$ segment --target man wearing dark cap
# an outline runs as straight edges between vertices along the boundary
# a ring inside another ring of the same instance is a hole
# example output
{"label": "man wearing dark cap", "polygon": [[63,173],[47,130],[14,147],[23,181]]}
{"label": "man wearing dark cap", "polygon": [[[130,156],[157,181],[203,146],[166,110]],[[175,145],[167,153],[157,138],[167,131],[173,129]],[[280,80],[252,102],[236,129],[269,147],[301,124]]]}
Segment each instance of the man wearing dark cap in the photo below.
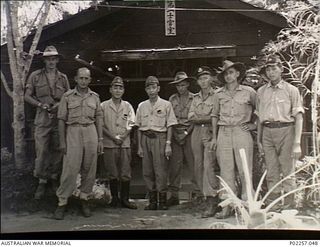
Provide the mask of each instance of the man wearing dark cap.
{"label": "man wearing dark cap", "polygon": [[191,145],[191,134],[193,129],[193,125],[188,121],[188,115],[192,100],[193,100],[193,94],[188,89],[190,82],[196,81],[194,78],[188,77],[186,73],[181,71],[176,73],[175,80],[169,83],[171,85],[176,85],[177,93],[172,95],[169,99],[173,107],[174,112],[178,122],[178,124],[173,127],[172,154],[169,163],[169,191],[171,192],[171,196],[168,200],[167,204],[168,206],[179,205],[179,191],[181,184],[181,177],[184,160],[185,161],[190,172],[192,187],[192,193],[196,188],[196,184],[194,176],[194,159],[192,150]]}
{"label": "man wearing dark cap", "polygon": [[194,124],[194,127],[191,138],[191,143],[194,156],[194,170],[196,182],[199,189],[197,193],[196,201],[200,203],[206,197],[206,202],[209,207],[218,203],[217,191],[219,188],[219,184],[214,170],[215,164],[215,153],[210,150],[210,142],[212,137],[211,114],[213,107],[214,88],[212,88],[213,78],[213,72],[208,66],[201,66],[197,72],[197,82],[201,89],[199,93],[195,94],[189,111],[188,118],[190,122]]}
{"label": "man wearing dark cap", "polygon": [[[131,159],[130,134],[131,130],[134,125],[135,115],[133,108],[129,102],[122,100],[122,97],[125,92],[123,79],[118,76],[113,79],[110,87],[110,91],[112,98],[106,101],[102,102],[101,106],[103,114],[103,129],[104,137],[103,141],[104,145],[104,164],[102,177],[109,181],[112,198],[111,205],[113,207],[121,206],[131,209],[137,209],[137,207],[134,203],[129,201],[129,192],[131,176],[131,165],[130,167]],[[120,201],[118,193],[120,187]]]}
{"label": "man wearing dark cap", "polygon": [[[261,69],[260,73],[265,76],[270,81],[265,85],[260,87],[257,93],[257,103],[256,112],[259,118],[258,125],[258,143],[259,151],[264,154],[266,163],[267,173],[266,179],[269,190],[280,181],[281,172],[284,178],[295,171],[295,160],[299,159],[301,152],[300,142],[302,130],[304,109],[302,103],[299,91],[296,87],[286,82],[282,78],[283,67],[279,56],[275,55],[270,55]],[[267,199],[267,204],[280,196],[282,190],[286,193],[292,191],[296,186],[294,176],[292,176],[275,188]],[[284,201],[284,208],[290,208],[294,207],[294,194],[289,194]],[[276,207],[279,209],[279,203]]]}
{"label": "man wearing dark cap", "polygon": [[[167,181],[168,177],[167,170],[167,161],[170,157],[172,152],[171,144],[172,130],[172,126],[177,124],[177,122],[172,106],[170,102],[160,98],[158,94],[160,90],[159,80],[154,76],[150,76],[146,78],[145,86],[145,90],[148,95],[149,99],[140,103],[137,110],[136,120],[136,124],[139,128],[138,133],[138,155],[142,157],[143,175],[149,195],[149,204],[144,210],[164,210],[168,209],[166,204],[167,202]],[[159,195],[159,206],[158,203],[158,193]]]}
{"label": "man wearing dark cap", "polygon": [[59,138],[57,112],[60,100],[63,94],[69,90],[69,84],[67,76],[59,71],[58,72],[57,66],[60,55],[54,46],[47,46],[42,55],[45,66],[44,68],[33,72],[29,77],[26,85],[25,100],[33,106],[37,107],[37,110],[34,122],[35,126],[34,136],[35,140],[36,158],[35,163],[34,176],[39,179],[39,184],[35,193],[35,199],[41,199],[45,193],[47,183],[50,179],[53,186],[53,190],[56,190],[58,184],[58,180],[61,172],[62,154],[59,150]]}
{"label": "man wearing dark cap", "polygon": [[[224,60],[222,71],[218,74],[218,78],[225,86],[217,90],[214,99],[214,108],[211,114],[212,118],[212,129],[213,135],[211,143],[211,148],[216,151],[218,161],[220,168],[220,176],[225,181],[235,194],[237,194],[236,189],[235,167],[237,167],[242,187],[241,197],[243,201],[248,199],[246,188],[246,183],[243,166],[239,150],[243,149],[245,150],[250,179],[252,175],[253,147],[253,140],[250,131],[256,129],[255,120],[253,113],[255,109],[256,93],[254,89],[248,86],[240,85],[245,75],[246,70],[244,63],[234,63],[228,60]],[[226,206],[221,212],[217,214],[216,218],[227,218],[230,214],[230,207]],[[227,199],[223,190],[220,195],[220,199]],[[211,212],[211,217],[215,213]]]}

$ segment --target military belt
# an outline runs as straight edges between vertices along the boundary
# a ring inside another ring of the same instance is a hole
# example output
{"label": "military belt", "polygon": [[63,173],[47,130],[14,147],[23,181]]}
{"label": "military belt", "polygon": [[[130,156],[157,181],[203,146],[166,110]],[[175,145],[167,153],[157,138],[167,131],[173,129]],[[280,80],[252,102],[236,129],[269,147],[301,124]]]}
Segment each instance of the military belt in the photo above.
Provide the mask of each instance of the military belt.
{"label": "military belt", "polygon": [[294,122],[278,122],[280,121],[272,122],[266,121],[262,124],[266,127],[271,128],[280,128],[294,125]]}

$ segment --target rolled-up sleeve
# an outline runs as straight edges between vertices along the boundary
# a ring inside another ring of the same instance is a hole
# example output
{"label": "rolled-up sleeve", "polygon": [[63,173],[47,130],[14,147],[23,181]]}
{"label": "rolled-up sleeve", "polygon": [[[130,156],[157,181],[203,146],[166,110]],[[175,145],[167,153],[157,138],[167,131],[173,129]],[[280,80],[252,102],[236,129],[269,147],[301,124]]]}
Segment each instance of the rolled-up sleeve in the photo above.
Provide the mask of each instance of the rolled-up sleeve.
{"label": "rolled-up sleeve", "polygon": [[291,92],[292,110],[292,116],[294,117],[299,113],[304,113],[304,110],[301,97],[299,91],[296,87],[294,87]]}
{"label": "rolled-up sleeve", "polygon": [[219,98],[217,93],[216,93],[213,98],[213,108],[211,113],[211,117],[219,118],[220,109]]}
{"label": "rolled-up sleeve", "polygon": [[67,121],[67,99],[65,95],[63,95],[59,104],[58,112],[57,114],[57,118],[64,121]]}
{"label": "rolled-up sleeve", "polygon": [[177,124],[178,123],[175,115],[173,109],[172,105],[169,101],[168,103],[167,110],[167,123],[166,127],[169,127]]}

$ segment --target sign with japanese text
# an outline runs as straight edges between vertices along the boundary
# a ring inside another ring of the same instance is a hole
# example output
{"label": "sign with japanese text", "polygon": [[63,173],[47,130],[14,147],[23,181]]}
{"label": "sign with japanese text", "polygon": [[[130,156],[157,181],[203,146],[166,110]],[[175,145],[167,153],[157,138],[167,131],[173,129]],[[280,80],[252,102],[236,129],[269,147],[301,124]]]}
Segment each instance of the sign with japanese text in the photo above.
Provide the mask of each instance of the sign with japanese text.
{"label": "sign with japanese text", "polygon": [[175,1],[173,0],[166,0],[165,3],[165,35],[168,36],[176,36],[176,24],[175,5]]}

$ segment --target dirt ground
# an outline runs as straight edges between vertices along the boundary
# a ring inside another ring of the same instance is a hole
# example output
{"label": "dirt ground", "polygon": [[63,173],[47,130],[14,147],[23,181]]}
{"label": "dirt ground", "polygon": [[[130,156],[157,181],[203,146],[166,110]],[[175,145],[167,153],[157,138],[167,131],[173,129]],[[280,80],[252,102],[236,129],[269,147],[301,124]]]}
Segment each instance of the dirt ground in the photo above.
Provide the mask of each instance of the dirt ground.
{"label": "dirt ground", "polygon": [[[214,218],[201,218],[201,212],[194,212],[195,210],[190,208],[190,203],[184,203],[178,206],[172,207],[168,210],[146,211],[142,209],[147,204],[147,200],[135,200],[138,206],[138,210],[133,210],[121,208],[117,209],[110,208],[100,205],[92,205],[92,217],[86,218],[82,216],[78,205],[74,202],[68,209],[65,216],[65,219],[60,221],[52,219],[54,208],[50,210],[41,210],[33,213],[25,212],[17,214],[7,212],[1,215],[1,229],[2,233],[23,232],[59,231],[106,230],[121,230],[154,229],[210,229],[210,225],[218,220]],[[218,221],[234,224],[237,222],[234,216],[228,219]]]}

